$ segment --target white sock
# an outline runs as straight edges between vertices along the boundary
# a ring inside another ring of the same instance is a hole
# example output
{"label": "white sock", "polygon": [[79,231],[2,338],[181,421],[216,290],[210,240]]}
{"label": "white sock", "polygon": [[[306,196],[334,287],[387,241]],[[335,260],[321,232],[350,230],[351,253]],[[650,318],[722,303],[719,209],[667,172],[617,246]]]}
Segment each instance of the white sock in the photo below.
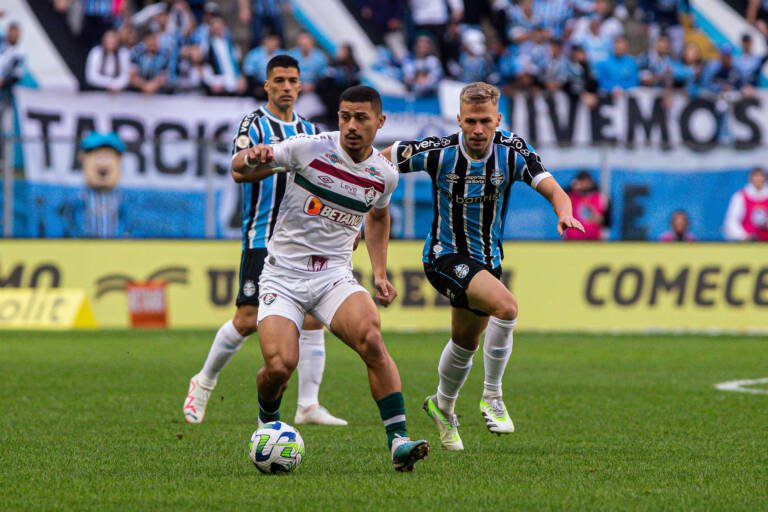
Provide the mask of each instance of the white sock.
{"label": "white sock", "polygon": [[460,390],[467,378],[472,366],[472,359],[475,351],[458,346],[451,338],[446,345],[441,355],[438,366],[439,382],[436,398],[438,408],[445,413],[449,414],[453,414],[456,400]]}
{"label": "white sock", "polygon": [[246,338],[240,335],[234,326],[231,320],[221,326],[216,335],[200,375],[208,382],[203,382],[204,387],[208,387],[207,384],[211,384],[210,389],[214,387],[220,372],[233,356],[238,352]]}
{"label": "white sock", "polygon": [[326,357],[325,352],[324,329],[316,330],[302,330],[299,339],[299,359],[297,367],[298,379],[298,407],[305,408],[319,403],[319,389],[324,371]]}
{"label": "white sock", "polygon": [[485,372],[483,397],[502,397],[502,378],[513,347],[513,330],[517,320],[502,320],[491,316],[485,334],[483,351],[484,357],[484,368]]}

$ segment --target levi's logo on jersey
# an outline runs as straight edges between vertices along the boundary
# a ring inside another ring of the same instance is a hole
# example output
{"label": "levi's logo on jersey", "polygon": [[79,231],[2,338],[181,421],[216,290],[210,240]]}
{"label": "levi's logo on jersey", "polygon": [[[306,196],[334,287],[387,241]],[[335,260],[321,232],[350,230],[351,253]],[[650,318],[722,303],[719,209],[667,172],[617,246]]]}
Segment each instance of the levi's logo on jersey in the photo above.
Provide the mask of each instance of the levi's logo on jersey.
{"label": "levi's logo on jersey", "polygon": [[304,208],[304,212],[311,216],[318,216],[326,218],[332,221],[343,225],[355,227],[359,226],[362,221],[362,216],[345,212],[324,204],[320,199],[314,196],[309,196],[306,201]]}

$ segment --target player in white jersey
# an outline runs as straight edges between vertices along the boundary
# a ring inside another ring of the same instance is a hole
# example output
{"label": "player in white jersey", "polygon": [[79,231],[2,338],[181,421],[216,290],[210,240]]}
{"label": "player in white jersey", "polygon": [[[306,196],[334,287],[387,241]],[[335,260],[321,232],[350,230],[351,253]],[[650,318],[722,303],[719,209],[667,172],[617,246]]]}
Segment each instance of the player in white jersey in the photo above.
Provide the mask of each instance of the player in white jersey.
{"label": "player in white jersey", "polygon": [[[201,423],[204,419],[208,402],[222,370],[240,349],[248,337],[257,331],[258,283],[267,251],[266,244],[271,234],[285,187],[285,176],[276,176],[259,183],[243,183],[243,243],[240,268],[239,290],[236,301],[237,308],[233,318],[219,328],[202,368],[190,380],[183,407],[184,419],[190,423]],[[267,104],[244,116],[238,126],[233,143],[233,153],[261,143],[284,139],[298,133],[317,133],[316,127],[295,113],[293,108],[301,89],[299,62],[287,55],[277,55],[268,62],[266,72],[267,79],[264,85],[267,95]],[[297,410],[293,421],[298,424],[310,423],[343,426],[348,422],[334,416],[324,407],[319,404],[319,390],[325,366],[325,349],[323,325],[309,314],[305,319],[300,339]]]}
{"label": "player in white jersey", "polygon": [[278,172],[289,172],[289,179],[260,280],[260,300],[258,323],[264,366],[258,371],[259,422],[280,420],[279,407],[284,390],[298,360],[298,336],[305,313],[311,313],[361,356],[367,367],[371,392],[378,406],[386,431],[394,468],[399,471],[411,471],[415,463],[427,455],[429,447],[425,440],[411,441],[407,435],[404,403],[398,369],[382,340],[379,315],[371,296],[352,276],[351,251],[366,216],[366,241],[373,272],[377,298],[385,307],[395,299],[396,291],[387,278],[386,263],[390,224],[389,201],[398,179],[397,170],[371,145],[376,134],[385,121],[378,92],[366,85],[348,88],[340,97],[338,132],[315,135],[297,135],[273,146],[259,145],[234,157],[239,169],[239,158],[250,170],[232,174],[236,181],[258,181]]}

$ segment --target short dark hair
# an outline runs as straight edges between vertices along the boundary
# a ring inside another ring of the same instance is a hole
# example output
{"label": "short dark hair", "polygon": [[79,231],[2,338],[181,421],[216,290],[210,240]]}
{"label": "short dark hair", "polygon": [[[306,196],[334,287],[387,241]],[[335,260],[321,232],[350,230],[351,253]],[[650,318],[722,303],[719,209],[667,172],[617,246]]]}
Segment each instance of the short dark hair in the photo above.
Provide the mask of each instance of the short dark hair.
{"label": "short dark hair", "polygon": [[289,55],[284,54],[280,54],[273,57],[268,61],[266,70],[267,78],[275,67],[294,68],[300,72],[299,64],[297,60]]}
{"label": "short dark hair", "polygon": [[340,103],[346,101],[346,102],[361,103],[367,102],[370,103],[374,111],[380,113],[382,110],[382,102],[381,97],[378,91],[371,87],[362,85],[358,85],[347,88],[340,96]]}

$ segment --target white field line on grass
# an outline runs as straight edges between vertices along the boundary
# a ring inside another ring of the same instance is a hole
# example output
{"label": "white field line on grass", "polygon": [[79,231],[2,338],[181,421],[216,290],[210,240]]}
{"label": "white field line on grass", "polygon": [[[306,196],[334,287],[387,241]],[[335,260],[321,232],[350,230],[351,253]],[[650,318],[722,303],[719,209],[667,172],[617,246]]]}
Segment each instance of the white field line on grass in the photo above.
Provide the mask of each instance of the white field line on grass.
{"label": "white field line on grass", "polygon": [[729,381],[715,384],[715,388],[719,390],[756,394],[764,394],[768,395],[768,388],[763,389],[746,387],[748,386],[752,386],[760,384],[768,384],[768,378],[760,378],[762,379],[740,380]]}

